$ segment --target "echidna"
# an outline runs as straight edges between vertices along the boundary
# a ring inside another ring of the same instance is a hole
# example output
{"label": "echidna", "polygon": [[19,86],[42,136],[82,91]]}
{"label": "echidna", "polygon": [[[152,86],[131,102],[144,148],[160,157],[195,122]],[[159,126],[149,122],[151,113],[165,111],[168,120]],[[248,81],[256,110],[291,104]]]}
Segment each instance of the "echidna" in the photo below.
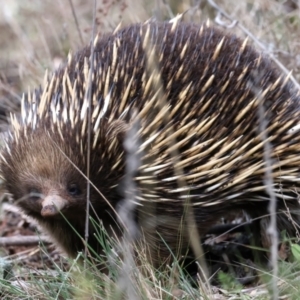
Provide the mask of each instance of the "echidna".
{"label": "echidna", "polygon": [[[50,78],[46,77],[44,89],[38,89],[23,98],[21,119],[11,116],[12,129],[6,137],[1,157],[1,171],[7,190],[26,214],[36,219],[72,258],[84,248],[78,233],[84,238],[86,202],[88,137],[90,132],[90,145],[91,217],[102,222],[106,229],[120,232],[115,210],[124,198],[127,187],[121,184],[125,174],[126,154],[124,143],[125,135],[137,119],[140,124],[139,134],[140,143],[138,152],[141,157],[141,164],[134,177],[136,188],[132,201],[137,202],[135,222],[157,257],[167,258],[171,251],[184,254],[189,248],[188,227],[183,219],[187,204],[192,209],[199,234],[203,236],[220,217],[230,211],[243,209],[253,218],[265,218],[268,214],[269,194],[264,180],[266,165],[264,157],[264,144],[271,143],[270,157],[272,161],[273,190],[277,198],[278,228],[294,235],[296,230],[287,218],[292,217],[298,225],[300,161],[299,153],[300,137],[295,126],[300,123],[299,96],[288,81],[281,76],[268,58],[234,35],[228,34],[207,24],[200,25],[177,22],[149,22],[125,27],[94,41],[94,56],[88,46],[69,58],[68,62]],[[90,223],[89,243],[97,252],[102,251],[94,235],[95,227]],[[262,105],[266,130],[260,125],[258,109]],[[91,107],[86,93],[91,86]],[[91,64],[93,72],[90,86],[89,75]]]}

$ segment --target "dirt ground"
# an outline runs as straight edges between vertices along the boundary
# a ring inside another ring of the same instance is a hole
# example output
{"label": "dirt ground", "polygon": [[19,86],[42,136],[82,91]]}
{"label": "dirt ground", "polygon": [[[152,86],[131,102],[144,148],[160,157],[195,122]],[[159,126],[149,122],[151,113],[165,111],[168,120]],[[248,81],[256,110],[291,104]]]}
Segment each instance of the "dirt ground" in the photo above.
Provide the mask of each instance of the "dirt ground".
{"label": "dirt ground", "polygon": [[67,266],[67,262],[62,252],[57,249],[51,242],[49,238],[43,234],[36,225],[34,221],[28,218],[19,212],[16,207],[4,202],[2,206],[0,221],[0,257],[6,261],[13,264],[14,270],[16,270],[16,266],[21,267],[26,267],[26,270],[34,270],[36,273],[38,270],[55,269],[55,263],[62,267]]}

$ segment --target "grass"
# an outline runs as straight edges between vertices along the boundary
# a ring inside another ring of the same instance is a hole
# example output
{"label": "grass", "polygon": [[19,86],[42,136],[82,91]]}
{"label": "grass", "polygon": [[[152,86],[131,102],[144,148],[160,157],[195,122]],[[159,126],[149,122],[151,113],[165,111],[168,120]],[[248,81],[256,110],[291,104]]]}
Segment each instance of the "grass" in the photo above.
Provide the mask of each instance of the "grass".
{"label": "grass", "polygon": [[[37,270],[14,266],[13,271],[13,276],[0,280],[1,299],[110,299],[114,300],[123,299],[269,299],[269,284],[273,275],[263,269],[259,270],[261,281],[259,285],[246,288],[237,282],[234,276],[227,273],[219,273],[220,287],[211,288],[198,278],[199,286],[194,286],[185,276],[181,264],[177,261],[159,271],[153,269],[148,260],[143,249],[139,248],[139,268],[132,264],[130,269],[125,270],[123,261],[118,253],[126,254],[125,249],[120,248],[121,243],[108,236],[103,227],[99,227],[99,241],[104,250],[104,254],[96,257],[97,263],[88,263],[84,266],[78,262],[82,255],[80,253],[75,261],[69,261],[70,266],[67,271],[56,264],[54,269]],[[298,299],[300,284],[300,261],[295,259],[294,263],[279,262],[279,281],[280,293],[284,299]],[[97,264],[105,264],[108,269],[106,273],[101,272],[94,266]],[[108,248],[108,243],[115,246]],[[111,249],[120,249],[117,252]]]}
{"label": "grass", "polygon": [[[121,252],[134,256],[124,244],[111,240],[101,228],[99,232],[99,241],[106,250],[105,257],[98,256],[99,262],[107,265],[108,270],[107,274],[99,272],[94,266],[88,263],[83,267],[72,261],[68,262],[71,267],[67,270],[54,262],[55,269],[33,270],[17,264],[13,266],[14,276],[2,275],[0,279],[0,287],[1,299],[176,299],[270,299],[272,290],[269,284],[272,279],[270,272],[263,269],[257,270],[261,276],[260,284],[247,288],[237,283],[234,277],[227,273],[219,273],[220,288],[212,288],[200,279],[198,287],[193,287],[184,275],[179,262],[175,261],[172,266],[166,266],[164,270],[154,270],[147,260],[144,249],[138,249],[140,266],[128,269],[116,251],[112,251],[107,242],[121,246]],[[92,28],[93,1],[73,0],[32,1],[10,0],[3,3],[3,8],[0,12],[0,31],[1,35],[0,46],[0,109],[18,111],[21,94],[29,87],[36,87],[42,84],[45,70],[53,71],[63,62],[69,51],[74,52],[90,40]],[[293,9],[295,1],[255,0],[244,1],[226,0],[217,1],[217,6],[213,6],[212,1],[202,1],[200,6],[193,6],[190,1],[115,1],[110,0],[97,2],[97,31],[103,34],[115,28],[121,20],[123,24],[146,20],[154,16],[160,20],[168,19],[179,13],[185,12],[184,19],[199,23],[208,18],[226,30],[243,37],[250,33],[250,40],[257,48],[272,56],[274,61],[283,72],[293,70],[294,81],[297,85],[300,78],[299,41],[300,29],[299,8]],[[278,262],[278,281],[279,293],[282,299],[298,299],[300,288],[299,247],[293,242],[290,246],[294,262]],[[221,12],[228,14],[228,19]]]}
{"label": "grass", "polygon": [[[78,264],[78,260],[70,261],[70,267],[68,271],[63,270],[60,266],[54,264],[55,268],[51,270],[33,270],[22,268],[19,272],[18,267],[13,268],[15,273],[12,277],[6,277],[0,281],[1,299],[98,299],[141,299],[174,299],[174,296],[188,295],[195,298],[200,299],[201,294],[199,289],[192,288],[191,284],[186,280],[184,276],[179,276],[183,272],[179,264],[174,264],[159,272],[153,269],[144,255],[145,251],[139,251],[139,257],[140,265],[138,269],[135,264],[131,265],[129,269],[124,269],[124,265],[123,261],[114,249],[120,248],[120,242],[116,241],[109,237],[102,227],[99,227],[98,236],[98,240],[104,250],[104,254],[96,257],[95,261],[84,264]],[[94,265],[107,265],[107,273],[100,272]],[[119,253],[131,255],[123,249],[119,249]],[[78,259],[83,257],[79,254]]]}

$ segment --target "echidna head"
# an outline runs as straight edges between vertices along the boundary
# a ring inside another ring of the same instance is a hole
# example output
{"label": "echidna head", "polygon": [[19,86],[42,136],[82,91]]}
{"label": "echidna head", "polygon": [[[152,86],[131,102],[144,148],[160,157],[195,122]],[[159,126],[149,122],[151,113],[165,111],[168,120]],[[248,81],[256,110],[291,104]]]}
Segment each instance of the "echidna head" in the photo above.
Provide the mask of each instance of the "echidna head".
{"label": "echidna head", "polygon": [[[2,175],[5,179],[6,189],[12,194],[14,199],[27,214],[38,219],[47,218],[60,218],[62,213],[69,219],[75,218],[85,210],[87,198],[87,179],[91,182],[91,191],[90,202],[96,206],[102,206],[104,210],[118,201],[117,187],[123,173],[123,137],[127,126],[121,121],[113,121],[101,120],[95,129],[95,122],[91,122],[91,135],[88,134],[87,120],[88,114],[81,118],[75,111],[73,121],[69,116],[65,119],[60,115],[61,111],[55,110],[46,112],[42,110],[33,112],[34,108],[27,103],[22,109],[26,109],[26,115],[21,122],[12,117],[12,132],[7,138],[2,154],[1,169]],[[88,171],[88,154],[90,150],[89,172]],[[68,114],[72,114],[69,107]]]}

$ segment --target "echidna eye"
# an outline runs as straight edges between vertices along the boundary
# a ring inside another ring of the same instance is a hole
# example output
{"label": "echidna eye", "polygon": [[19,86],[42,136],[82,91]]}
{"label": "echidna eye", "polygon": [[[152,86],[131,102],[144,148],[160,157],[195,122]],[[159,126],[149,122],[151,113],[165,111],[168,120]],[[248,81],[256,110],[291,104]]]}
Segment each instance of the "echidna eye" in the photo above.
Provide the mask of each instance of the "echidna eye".
{"label": "echidna eye", "polygon": [[67,189],[69,194],[73,196],[77,196],[81,194],[81,191],[78,185],[74,183],[73,183],[69,185]]}

